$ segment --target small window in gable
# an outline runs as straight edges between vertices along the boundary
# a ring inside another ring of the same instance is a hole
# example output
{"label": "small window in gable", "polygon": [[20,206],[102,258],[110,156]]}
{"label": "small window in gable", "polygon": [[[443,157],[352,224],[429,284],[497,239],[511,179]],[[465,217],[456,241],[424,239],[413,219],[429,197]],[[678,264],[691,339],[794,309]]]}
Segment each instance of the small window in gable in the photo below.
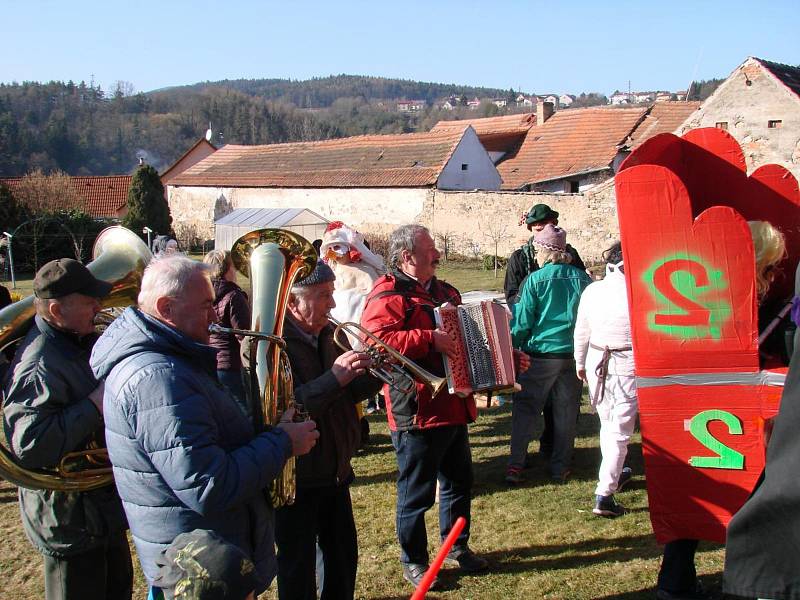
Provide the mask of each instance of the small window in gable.
{"label": "small window in gable", "polygon": [[728,122],[716,122],[715,127],[724,130],[728,131]]}
{"label": "small window in gable", "polygon": [[565,193],[569,193],[574,194],[579,193],[579,181],[573,180],[569,180],[565,182],[564,191]]}
{"label": "small window in gable", "polygon": [[461,166],[461,170],[463,171],[467,171],[468,169],[468,164],[466,163],[462,163]]}
{"label": "small window in gable", "polygon": [[782,125],[782,120],[768,120],[768,125],[766,126],[770,129],[780,128]]}

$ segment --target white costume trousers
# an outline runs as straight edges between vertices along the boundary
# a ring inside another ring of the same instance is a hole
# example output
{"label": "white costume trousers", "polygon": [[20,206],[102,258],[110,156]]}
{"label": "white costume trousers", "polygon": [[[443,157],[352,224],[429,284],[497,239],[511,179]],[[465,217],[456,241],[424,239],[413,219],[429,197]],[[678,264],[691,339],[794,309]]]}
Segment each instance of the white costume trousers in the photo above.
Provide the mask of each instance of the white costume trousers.
{"label": "white costume trousers", "polygon": [[[627,453],[627,446],[634,429],[638,410],[635,377],[631,375],[621,375],[607,374],[604,395],[596,404],[595,408],[600,419],[600,443],[602,458],[595,495],[608,496],[616,492],[619,478],[622,471]],[[592,394],[597,388],[597,377],[592,369],[587,369],[588,384]]]}

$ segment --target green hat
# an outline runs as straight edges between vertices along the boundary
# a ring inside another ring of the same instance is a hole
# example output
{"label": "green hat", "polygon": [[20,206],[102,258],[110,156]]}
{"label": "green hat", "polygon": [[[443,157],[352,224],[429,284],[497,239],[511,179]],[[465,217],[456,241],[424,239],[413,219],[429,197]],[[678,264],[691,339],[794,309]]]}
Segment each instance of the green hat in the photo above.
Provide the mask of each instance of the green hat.
{"label": "green hat", "polygon": [[533,206],[526,215],[525,223],[528,225],[545,220],[558,219],[559,213],[551,209],[548,205],[540,203]]}
{"label": "green hat", "polygon": [[48,262],[36,273],[33,287],[36,297],[42,299],[54,299],[63,297],[73,293],[78,293],[97,298],[101,298],[109,294],[112,288],[112,284],[95,278],[89,270],[79,262],[73,259],[65,258]]}
{"label": "green hat", "polygon": [[152,585],[170,592],[164,596],[178,600],[241,600],[256,589],[259,582],[253,563],[239,547],[225,541],[218,535],[211,531],[199,529],[178,535],[156,560],[156,565],[160,568]]}

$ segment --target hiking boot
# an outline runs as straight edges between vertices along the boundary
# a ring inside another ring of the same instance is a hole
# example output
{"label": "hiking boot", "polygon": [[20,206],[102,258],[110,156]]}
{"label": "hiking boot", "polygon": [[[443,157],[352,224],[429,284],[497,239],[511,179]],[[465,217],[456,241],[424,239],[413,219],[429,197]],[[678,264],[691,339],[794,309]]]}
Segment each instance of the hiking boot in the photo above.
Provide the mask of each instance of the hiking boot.
{"label": "hiking boot", "polygon": [[615,518],[621,516],[626,512],[623,506],[615,502],[613,495],[605,496],[596,495],[596,499],[595,506],[592,512],[596,515],[608,518]]}
{"label": "hiking boot", "polygon": [[488,569],[488,561],[480,556],[476,555],[473,551],[468,548],[461,548],[451,550],[445,559],[444,563],[449,566],[458,566],[462,572],[469,573],[476,573]]}
{"label": "hiking boot", "polygon": [[[403,578],[413,585],[417,589],[429,567],[427,565],[412,563],[403,563],[402,567],[403,569]],[[434,578],[428,590],[434,590],[438,589],[439,583],[438,578]]]}
{"label": "hiking boot", "polygon": [[522,474],[522,469],[518,467],[512,467],[507,467],[505,478],[505,482],[512,485],[517,485],[524,482],[525,478]]}
{"label": "hiking boot", "polygon": [[616,492],[620,492],[633,478],[633,473],[631,467],[624,467],[619,477],[616,489]]}

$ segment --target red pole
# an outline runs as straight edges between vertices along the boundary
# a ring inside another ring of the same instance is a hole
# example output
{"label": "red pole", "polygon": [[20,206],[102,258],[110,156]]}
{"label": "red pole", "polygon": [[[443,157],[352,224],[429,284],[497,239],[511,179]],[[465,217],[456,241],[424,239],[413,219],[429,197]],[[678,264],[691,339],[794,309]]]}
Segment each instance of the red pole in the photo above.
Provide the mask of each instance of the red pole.
{"label": "red pole", "polygon": [[424,599],[429,588],[436,577],[448,553],[466,524],[466,519],[462,516],[457,519],[446,539],[444,541],[440,550],[412,596],[410,600],[420,600]]}

